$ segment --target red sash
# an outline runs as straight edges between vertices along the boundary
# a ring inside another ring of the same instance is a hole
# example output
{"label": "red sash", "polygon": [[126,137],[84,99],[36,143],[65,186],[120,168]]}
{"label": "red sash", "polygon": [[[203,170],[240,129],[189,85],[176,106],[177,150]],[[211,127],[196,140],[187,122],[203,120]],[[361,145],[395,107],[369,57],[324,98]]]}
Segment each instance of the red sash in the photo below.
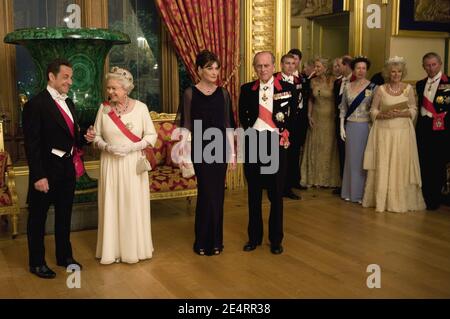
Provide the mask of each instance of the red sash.
{"label": "red sash", "polygon": [[432,129],[435,131],[445,130],[445,117],[447,113],[448,112],[438,113],[436,112],[433,103],[430,101],[424,96],[423,99],[423,107],[433,115],[433,125]]}
{"label": "red sash", "polygon": [[[277,130],[278,133],[278,129],[272,119],[272,112],[271,112],[261,105],[259,105],[259,118],[267,124],[272,128]],[[284,148],[288,148],[290,143],[289,140],[289,132],[288,130],[284,130],[280,135],[281,135],[280,141],[280,145],[286,147]]]}
{"label": "red sash", "polygon": [[276,126],[272,119],[272,112],[271,112],[261,105],[259,105],[259,118],[262,120],[271,127],[271,128],[276,129]]}
{"label": "red sash", "polygon": [[[85,172],[85,168],[82,160],[81,157],[84,153],[81,149],[77,148],[74,144],[73,149],[73,162],[76,175],[76,179],[82,176]],[[75,137],[74,127],[74,123],[68,115],[59,104],[55,99],[55,104],[56,104],[68,127],[71,135],[73,137]]]}
{"label": "red sash", "polygon": [[125,136],[133,142],[135,143],[141,141],[141,139],[130,131],[116,114],[112,109],[108,114],[108,115],[114,123]]}

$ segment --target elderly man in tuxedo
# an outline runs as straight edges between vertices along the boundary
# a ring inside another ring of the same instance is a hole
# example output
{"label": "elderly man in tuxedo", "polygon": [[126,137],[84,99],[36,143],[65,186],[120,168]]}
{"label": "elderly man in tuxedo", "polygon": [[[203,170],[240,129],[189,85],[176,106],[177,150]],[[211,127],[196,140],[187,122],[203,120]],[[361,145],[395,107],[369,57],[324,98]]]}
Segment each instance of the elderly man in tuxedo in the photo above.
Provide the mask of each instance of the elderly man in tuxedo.
{"label": "elderly man in tuxedo", "polygon": [[46,71],[48,82],[47,87],[25,104],[23,111],[23,126],[25,150],[29,168],[29,182],[27,199],[29,211],[27,228],[30,272],[41,278],[51,279],[56,276],[55,272],[48,267],[45,260],[45,248],[44,244],[45,224],[49,206],[54,203],[55,211],[55,227],[56,259],[57,265],[66,267],[75,263],[81,270],[81,265],[73,257],[70,236],[71,217],[77,171],[82,167],[79,151],[83,143],[92,142],[95,137],[95,133],[92,128],[82,137],[76,116],[74,103],[67,97],[71,84],[73,71],[69,61],[61,59],[56,59],[49,64]]}
{"label": "elderly man in tuxedo", "polygon": [[[267,188],[269,199],[271,203],[269,222],[269,238],[272,254],[279,254],[283,252],[282,242],[283,236],[283,193],[285,182],[287,151],[289,144],[289,133],[288,129],[290,112],[297,106],[298,99],[294,85],[284,81],[280,81],[273,75],[275,68],[275,58],[271,52],[264,51],[256,54],[253,61],[253,66],[258,77],[256,81],[250,82],[241,86],[239,101],[239,117],[241,125],[246,131],[248,138],[245,143],[245,156],[244,171],[248,185],[248,204],[249,210],[248,241],[244,247],[244,251],[252,251],[262,243],[263,235],[262,206],[262,188]],[[271,166],[274,162],[277,167],[273,170],[267,170],[267,162],[265,154],[270,154]]]}
{"label": "elderly man in tuxedo", "polygon": [[437,53],[431,52],[424,55],[422,61],[423,67],[427,74],[426,78],[417,82],[416,87],[418,97],[419,111],[416,129],[416,134],[421,172],[422,184],[422,190],[426,205],[428,210],[436,210],[444,200],[441,191],[446,181],[446,166],[450,159],[450,84],[448,76],[442,72],[442,59]]}

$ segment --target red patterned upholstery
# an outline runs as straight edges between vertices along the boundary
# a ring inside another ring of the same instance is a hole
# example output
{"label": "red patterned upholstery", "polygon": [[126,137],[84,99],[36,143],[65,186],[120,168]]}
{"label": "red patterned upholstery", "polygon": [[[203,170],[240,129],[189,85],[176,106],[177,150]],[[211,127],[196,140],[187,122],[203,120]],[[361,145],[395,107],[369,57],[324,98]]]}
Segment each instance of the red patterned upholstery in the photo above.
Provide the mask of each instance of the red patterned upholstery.
{"label": "red patterned upholstery", "polygon": [[144,151],[146,157],[149,162],[150,162],[152,169],[156,167],[157,165],[157,161],[154,153],[153,148],[149,147],[147,147]]}
{"label": "red patterned upholstery", "polygon": [[167,121],[160,122],[154,122],[155,129],[158,134],[157,140],[153,149],[154,156],[156,161],[157,165],[163,165],[167,163],[167,147],[170,142],[172,133],[176,126],[173,122]]}
{"label": "red patterned upholstery", "polygon": [[169,141],[171,142],[167,142],[166,147],[166,158],[165,165],[168,166],[176,168],[178,167],[178,165],[172,161],[172,155],[171,157],[172,150],[174,146],[177,142],[178,141]]}
{"label": "red patterned upholstery", "polygon": [[[151,112],[152,119],[158,136],[155,146],[151,149],[146,149],[146,156],[152,165],[152,169],[149,173],[150,181],[150,193],[151,199],[162,199],[197,196],[197,185],[195,176],[188,179],[183,177],[177,164],[173,163],[171,157],[171,151],[176,142],[171,140],[171,136],[176,126],[174,122],[175,116],[170,114]],[[152,162],[156,163],[155,167]]]}
{"label": "red patterned upholstery", "polygon": [[157,140],[154,147],[153,146],[153,151],[157,165],[163,165],[165,162],[166,151],[163,136],[160,134],[162,121],[161,123],[156,122],[155,124],[154,122],[155,129],[158,134]]}
{"label": "red patterned upholstery", "polygon": [[12,200],[6,185],[5,176],[6,178],[6,172],[8,157],[7,153],[3,152],[0,152],[0,207],[13,205],[12,204]]}
{"label": "red patterned upholstery", "polygon": [[6,171],[7,163],[8,158],[6,153],[4,152],[0,152],[0,188],[2,188],[2,189],[6,186],[5,175]]}
{"label": "red patterned upholstery", "polygon": [[0,207],[9,206],[13,205],[12,204],[11,196],[10,195],[7,189],[1,188],[0,189]]}
{"label": "red patterned upholstery", "polygon": [[[18,234],[18,216],[20,211],[17,194],[15,186],[15,174],[11,160],[9,154],[5,151],[0,151],[0,216],[9,216],[11,220],[12,228],[12,238],[14,239]],[[2,134],[3,130],[2,123],[0,120],[0,142],[3,142],[3,138]]]}
{"label": "red patterned upholstery", "polygon": [[182,177],[180,169],[169,166],[164,165],[162,166],[157,166],[156,169],[150,172],[150,192],[165,192],[178,191],[183,190],[196,189],[196,176],[187,179]]}

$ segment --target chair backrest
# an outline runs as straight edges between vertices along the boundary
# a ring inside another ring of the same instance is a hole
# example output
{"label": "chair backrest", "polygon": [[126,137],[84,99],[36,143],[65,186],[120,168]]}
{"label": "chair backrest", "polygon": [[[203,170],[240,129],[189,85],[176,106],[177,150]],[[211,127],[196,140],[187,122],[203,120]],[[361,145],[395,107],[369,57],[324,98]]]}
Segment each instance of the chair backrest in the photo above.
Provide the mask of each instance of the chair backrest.
{"label": "chair backrest", "polygon": [[159,165],[164,165],[168,164],[167,153],[170,152],[169,145],[168,145],[171,138],[172,131],[176,127],[174,123],[175,122],[176,114],[170,113],[158,113],[151,110],[150,115],[154,124],[158,137],[153,150],[156,162]]}

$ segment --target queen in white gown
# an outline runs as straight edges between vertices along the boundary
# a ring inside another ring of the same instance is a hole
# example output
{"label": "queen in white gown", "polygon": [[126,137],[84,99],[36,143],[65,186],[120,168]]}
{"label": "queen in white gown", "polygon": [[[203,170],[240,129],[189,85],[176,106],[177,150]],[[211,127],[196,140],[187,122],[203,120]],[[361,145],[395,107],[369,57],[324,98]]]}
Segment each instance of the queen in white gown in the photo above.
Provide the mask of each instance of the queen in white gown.
{"label": "queen in white gown", "polygon": [[[96,138],[94,144],[101,150],[100,167],[100,175],[98,185],[98,231],[96,257],[101,259],[99,263],[108,264],[116,262],[134,263],[152,257],[153,247],[151,231],[149,178],[147,172],[138,174],[136,170],[137,162],[142,156],[142,150],[150,145],[154,145],[157,135],[146,105],[139,101],[130,99],[128,95],[133,87],[131,74],[127,71],[119,68],[113,68],[107,76],[107,90],[110,103],[104,103],[100,106],[95,123]],[[138,142],[133,142],[121,131],[108,114],[112,110],[133,134],[142,139]]]}

